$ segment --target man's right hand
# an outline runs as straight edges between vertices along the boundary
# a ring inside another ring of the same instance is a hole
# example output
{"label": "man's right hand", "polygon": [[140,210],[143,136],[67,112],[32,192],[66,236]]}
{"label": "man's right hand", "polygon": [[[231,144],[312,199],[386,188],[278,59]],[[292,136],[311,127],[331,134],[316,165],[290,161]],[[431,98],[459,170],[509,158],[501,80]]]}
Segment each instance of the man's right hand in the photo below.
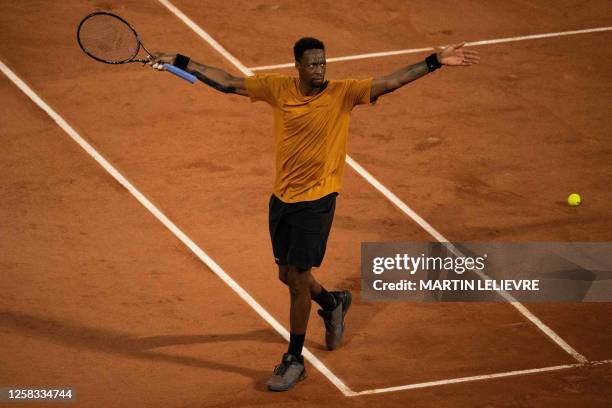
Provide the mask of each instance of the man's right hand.
{"label": "man's right hand", "polygon": [[149,59],[148,64],[155,69],[160,70],[164,70],[163,65],[167,63],[168,64],[173,64],[177,54],[175,53],[171,53],[155,52]]}

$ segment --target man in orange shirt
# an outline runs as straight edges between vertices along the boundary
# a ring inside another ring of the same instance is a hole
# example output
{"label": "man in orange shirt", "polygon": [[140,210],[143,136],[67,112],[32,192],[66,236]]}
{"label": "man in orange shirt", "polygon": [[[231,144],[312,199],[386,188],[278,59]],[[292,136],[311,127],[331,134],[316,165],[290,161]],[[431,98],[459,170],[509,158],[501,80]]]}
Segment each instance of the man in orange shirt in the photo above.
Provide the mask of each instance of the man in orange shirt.
{"label": "man in orange shirt", "polygon": [[198,79],[221,92],[249,96],[252,101],[264,101],[272,107],[274,116],[276,147],[276,179],[269,205],[269,225],[275,260],[278,265],[279,279],[290,288],[290,346],[267,384],[269,389],[275,391],[287,391],[306,376],[302,352],[312,299],[320,306],[319,315],[323,318],[326,329],[326,346],[330,351],[340,346],[344,331],[344,318],[351,304],[351,293],[347,290],[329,292],[318,283],[311,271],[312,267],[319,267],[323,259],[335,209],[336,197],[342,187],[350,113],[356,105],[374,102],[378,98],[443,66],[469,66],[479,62],[478,52],[464,49],[462,44],[451,45],[419,62],[382,77],[359,80],[325,80],[326,63],[324,43],[314,38],[302,38],[294,44],[295,67],[298,71],[298,78],[274,74],[266,74],[247,77],[236,77],[220,69],[200,64],[180,54],[159,54],[151,64],[160,70],[163,63],[170,63],[195,75]]}

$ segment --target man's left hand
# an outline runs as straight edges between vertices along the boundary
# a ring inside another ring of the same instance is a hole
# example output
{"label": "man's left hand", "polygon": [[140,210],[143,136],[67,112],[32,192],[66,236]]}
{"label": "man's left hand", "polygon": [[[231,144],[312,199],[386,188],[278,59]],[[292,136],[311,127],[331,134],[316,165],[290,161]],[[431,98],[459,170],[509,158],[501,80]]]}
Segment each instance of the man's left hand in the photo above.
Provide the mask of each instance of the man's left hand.
{"label": "man's left hand", "polygon": [[441,50],[437,55],[438,60],[442,65],[449,66],[470,66],[479,63],[480,59],[479,52],[472,50],[464,49],[465,42],[462,43],[449,45]]}

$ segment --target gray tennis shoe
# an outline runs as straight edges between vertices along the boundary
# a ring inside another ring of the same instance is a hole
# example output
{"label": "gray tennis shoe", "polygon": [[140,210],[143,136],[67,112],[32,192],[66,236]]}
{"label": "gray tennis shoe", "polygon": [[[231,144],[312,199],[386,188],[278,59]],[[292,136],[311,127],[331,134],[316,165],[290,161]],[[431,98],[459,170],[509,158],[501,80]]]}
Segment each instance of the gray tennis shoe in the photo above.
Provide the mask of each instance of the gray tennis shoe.
{"label": "gray tennis shoe", "polygon": [[335,309],[331,311],[326,311],[322,309],[318,309],[318,314],[323,318],[326,329],[326,334],[325,338],[326,342],[326,348],[329,350],[337,349],[342,343],[345,326],[344,322],[345,316],[351,304],[352,298],[350,291],[347,290],[343,291],[330,292],[337,299],[337,305]]}
{"label": "gray tennis shoe", "polygon": [[306,370],[304,364],[294,356],[288,353],[285,353],[280,364],[275,367],[273,375],[268,381],[267,384],[268,389],[272,391],[288,391],[298,382],[306,378]]}

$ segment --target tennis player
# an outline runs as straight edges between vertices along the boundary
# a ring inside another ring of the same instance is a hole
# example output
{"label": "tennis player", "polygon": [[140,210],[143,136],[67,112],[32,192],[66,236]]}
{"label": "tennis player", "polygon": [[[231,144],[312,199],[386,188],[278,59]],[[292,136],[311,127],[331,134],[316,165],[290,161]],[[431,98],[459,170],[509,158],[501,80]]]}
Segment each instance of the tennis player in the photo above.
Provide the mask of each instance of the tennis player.
{"label": "tennis player", "polygon": [[380,96],[393,91],[443,66],[469,66],[479,62],[479,53],[464,48],[464,44],[451,45],[419,62],[402,68],[386,76],[364,79],[326,80],[326,60],[324,43],[314,38],[301,38],[293,47],[297,77],[274,74],[262,74],[246,77],[237,77],[219,69],[202,64],[180,54],[158,53],[150,63],[154,68],[163,69],[162,63],[172,64],[195,75],[199,80],[221,92],[248,96],[253,101],[263,101],[272,106],[275,126],[276,154],[276,176],[273,193],[269,202],[269,227],[279,279],[288,286],[290,297],[290,340],[288,350],[266,384],[271,391],[287,391],[306,376],[302,353],[312,300],[320,306],[319,314],[323,319],[326,329],[325,342],[328,350],[334,350],[341,345],[345,327],[344,319],[351,304],[351,294],[348,290],[328,291],[313,276],[312,267],[320,267],[323,260],[335,210],[336,198],[342,187],[350,113],[355,106],[375,102]]}

